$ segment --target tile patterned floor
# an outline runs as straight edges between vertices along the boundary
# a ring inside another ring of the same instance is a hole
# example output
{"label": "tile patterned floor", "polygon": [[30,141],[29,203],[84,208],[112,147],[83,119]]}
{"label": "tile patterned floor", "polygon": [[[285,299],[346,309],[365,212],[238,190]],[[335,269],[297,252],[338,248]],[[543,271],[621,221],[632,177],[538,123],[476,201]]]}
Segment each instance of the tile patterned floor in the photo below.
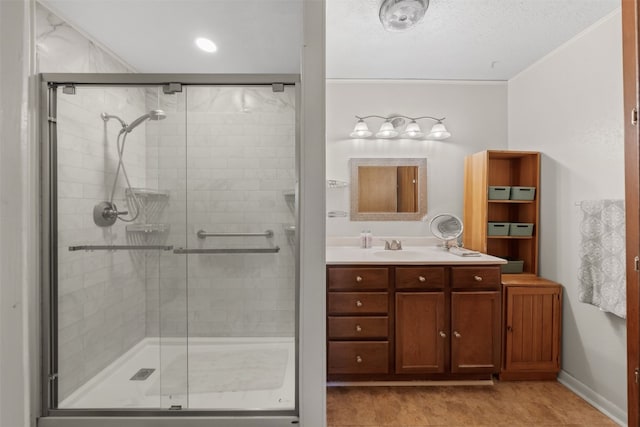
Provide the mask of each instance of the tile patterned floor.
{"label": "tile patterned floor", "polygon": [[558,382],[497,382],[492,386],[395,387],[329,387],[327,391],[328,427],[405,427],[440,426],[615,426],[618,425]]}

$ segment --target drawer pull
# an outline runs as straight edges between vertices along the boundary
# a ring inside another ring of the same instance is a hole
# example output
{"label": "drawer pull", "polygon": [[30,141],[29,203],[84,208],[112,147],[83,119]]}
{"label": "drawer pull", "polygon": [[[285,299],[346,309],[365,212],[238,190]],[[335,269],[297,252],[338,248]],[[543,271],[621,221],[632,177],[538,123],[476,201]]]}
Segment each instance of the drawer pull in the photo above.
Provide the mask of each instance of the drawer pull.
{"label": "drawer pull", "polygon": [[358,307],[362,307],[363,305],[363,303],[359,300],[357,300],[355,304],[357,308]]}
{"label": "drawer pull", "polygon": [[455,331],[453,333],[456,338],[460,338],[461,336],[461,334],[459,332]]}
{"label": "drawer pull", "polygon": [[363,358],[362,360],[361,356],[357,355],[356,357],[356,361],[357,363],[361,363],[363,362]]}
{"label": "drawer pull", "polygon": [[424,283],[425,281],[426,283],[426,278],[423,276],[419,276],[418,279],[419,281]]}
{"label": "drawer pull", "polygon": [[357,331],[355,332],[360,332],[362,331],[362,327],[360,325],[356,325],[355,330]]}
{"label": "drawer pull", "polygon": [[356,282],[362,282],[363,280],[364,279],[360,276],[356,276]]}
{"label": "drawer pull", "polygon": [[441,331],[440,330],[439,334],[442,338],[446,338],[447,336],[445,332]]}
{"label": "drawer pull", "polygon": [[484,279],[480,276],[476,275],[474,275],[474,280],[478,282],[480,282]]}

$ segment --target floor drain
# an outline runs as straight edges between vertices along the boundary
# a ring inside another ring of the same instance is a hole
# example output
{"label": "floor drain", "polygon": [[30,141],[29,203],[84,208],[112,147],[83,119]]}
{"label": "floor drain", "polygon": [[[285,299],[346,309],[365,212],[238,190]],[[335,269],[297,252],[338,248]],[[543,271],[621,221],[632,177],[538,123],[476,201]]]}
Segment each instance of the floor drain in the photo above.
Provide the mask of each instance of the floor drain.
{"label": "floor drain", "polygon": [[147,379],[155,370],[154,368],[140,368],[130,379],[130,380],[135,381],[143,381]]}

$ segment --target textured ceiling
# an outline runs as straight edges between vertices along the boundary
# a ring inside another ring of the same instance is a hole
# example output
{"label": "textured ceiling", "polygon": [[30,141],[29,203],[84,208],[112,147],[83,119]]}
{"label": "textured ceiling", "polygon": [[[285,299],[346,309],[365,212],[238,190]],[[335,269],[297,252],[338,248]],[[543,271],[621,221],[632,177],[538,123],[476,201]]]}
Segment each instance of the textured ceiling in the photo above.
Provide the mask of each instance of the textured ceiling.
{"label": "textured ceiling", "polygon": [[[619,0],[432,0],[424,20],[415,28],[399,33],[385,32],[378,19],[379,0],[327,0],[327,78],[507,80],[578,33],[619,7]],[[70,23],[115,53],[140,72],[169,73],[299,73],[302,38],[302,0],[41,0],[44,4]],[[210,37],[218,46],[218,52],[212,55],[199,51],[192,41],[199,36]]]}
{"label": "textured ceiling", "polygon": [[429,8],[422,22],[405,32],[386,32],[378,19],[379,0],[327,0],[327,78],[460,79],[507,80],[620,6],[619,0],[431,0]]}

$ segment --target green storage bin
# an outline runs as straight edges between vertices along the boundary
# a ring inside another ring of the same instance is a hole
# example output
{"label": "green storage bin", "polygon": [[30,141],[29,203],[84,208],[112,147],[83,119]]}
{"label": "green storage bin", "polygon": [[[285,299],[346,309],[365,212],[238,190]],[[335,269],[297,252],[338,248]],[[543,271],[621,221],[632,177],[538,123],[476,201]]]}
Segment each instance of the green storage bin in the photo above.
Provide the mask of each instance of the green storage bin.
{"label": "green storage bin", "polygon": [[510,223],[509,230],[509,236],[532,236],[533,230],[533,223]]}
{"label": "green storage bin", "polygon": [[506,186],[489,186],[489,191],[488,196],[489,200],[509,200],[510,196],[510,188],[512,187]]}
{"label": "green storage bin", "polygon": [[501,265],[501,272],[504,274],[516,274],[523,273],[523,269],[524,261],[522,260],[509,260],[507,264],[505,264]]}
{"label": "green storage bin", "polygon": [[488,222],[488,228],[487,232],[488,236],[508,236],[510,228],[510,223],[506,222]]}
{"label": "green storage bin", "polygon": [[510,189],[510,200],[535,200],[535,187],[512,186]]}

